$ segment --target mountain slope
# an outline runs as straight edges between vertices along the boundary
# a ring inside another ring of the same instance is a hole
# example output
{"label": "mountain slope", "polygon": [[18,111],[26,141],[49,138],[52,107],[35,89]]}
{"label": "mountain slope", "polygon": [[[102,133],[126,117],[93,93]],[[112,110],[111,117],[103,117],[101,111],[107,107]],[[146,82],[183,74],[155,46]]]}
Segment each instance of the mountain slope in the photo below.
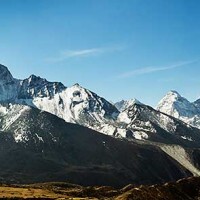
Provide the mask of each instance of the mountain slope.
{"label": "mountain slope", "polygon": [[[31,182],[58,181],[66,181],[79,184],[88,185],[103,185],[122,186],[129,183],[144,184],[163,182],[171,180],[174,180],[192,175],[191,173],[157,147],[152,145],[135,143],[117,139],[98,133],[92,130],[78,125],[67,123],[63,120],[49,113],[33,108],[27,106],[7,104],[1,104],[1,111],[4,107],[4,114],[1,115],[1,126],[4,131],[0,132],[0,176],[1,182],[27,183]],[[7,115],[11,116],[9,122],[5,121]]]}

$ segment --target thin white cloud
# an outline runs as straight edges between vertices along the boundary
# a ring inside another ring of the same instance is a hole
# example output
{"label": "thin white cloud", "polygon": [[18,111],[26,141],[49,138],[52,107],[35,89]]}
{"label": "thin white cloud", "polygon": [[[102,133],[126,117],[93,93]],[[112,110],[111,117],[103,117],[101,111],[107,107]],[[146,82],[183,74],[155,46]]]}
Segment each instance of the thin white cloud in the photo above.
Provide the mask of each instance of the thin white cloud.
{"label": "thin white cloud", "polygon": [[91,48],[93,49],[89,49],[75,50],[67,50],[60,52],[60,53],[57,57],[47,58],[46,61],[51,62],[60,62],[70,58],[81,57],[93,56],[102,52],[102,49],[98,48]]}
{"label": "thin white cloud", "polygon": [[95,56],[101,54],[110,52],[119,51],[123,49],[123,47],[116,46],[114,47],[96,48],[85,49],[73,50],[67,50],[60,52],[60,54],[56,57],[46,59],[46,61],[53,62],[58,62],[63,61],[70,58],[79,58],[84,57]]}
{"label": "thin white cloud", "polygon": [[67,50],[61,53],[63,57],[64,58],[77,57],[88,56],[97,54],[103,52],[103,49],[97,48],[92,48],[94,49],[90,49],[76,50]]}
{"label": "thin white cloud", "polygon": [[190,61],[185,61],[176,63],[168,66],[164,66],[158,67],[152,66],[141,68],[136,69],[128,72],[123,73],[116,77],[119,78],[125,78],[134,77],[134,76],[146,74],[151,73],[162,71],[169,70],[177,68],[186,66],[190,64],[192,64],[198,61],[199,60],[194,60]]}

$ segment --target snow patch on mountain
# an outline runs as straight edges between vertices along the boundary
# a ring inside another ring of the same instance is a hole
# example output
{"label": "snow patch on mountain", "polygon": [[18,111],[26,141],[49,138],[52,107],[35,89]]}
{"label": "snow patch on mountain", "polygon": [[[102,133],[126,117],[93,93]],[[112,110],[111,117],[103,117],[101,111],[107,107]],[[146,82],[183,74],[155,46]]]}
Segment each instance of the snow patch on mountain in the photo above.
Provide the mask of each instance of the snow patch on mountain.
{"label": "snow patch on mountain", "polygon": [[16,104],[14,105],[11,103],[7,104],[3,104],[3,106],[1,103],[0,107],[0,111],[1,123],[0,121],[1,126],[0,130],[4,131],[8,129],[9,129],[9,128],[22,114],[30,109],[28,106],[20,105],[16,105]]}
{"label": "snow patch on mountain", "polygon": [[182,139],[190,141],[193,141],[191,137],[183,136],[181,136]]}
{"label": "snow patch on mountain", "polygon": [[25,130],[22,129],[24,128],[19,128],[21,129],[14,130],[14,136],[13,134],[14,138],[14,139],[16,143],[25,142],[29,141],[29,136],[30,132],[28,132]]}

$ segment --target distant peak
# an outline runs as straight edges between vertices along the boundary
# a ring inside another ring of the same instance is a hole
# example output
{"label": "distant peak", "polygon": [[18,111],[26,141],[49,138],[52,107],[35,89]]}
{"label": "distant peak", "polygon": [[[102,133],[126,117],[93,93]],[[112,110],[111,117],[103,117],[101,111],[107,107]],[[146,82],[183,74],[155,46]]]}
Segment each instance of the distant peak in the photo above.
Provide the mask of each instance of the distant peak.
{"label": "distant peak", "polygon": [[173,114],[171,113],[174,108],[178,109],[180,113],[183,109],[189,108],[193,109],[190,102],[185,98],[180,95],[177,91],[171,90],[173,91],[170,91],[162,98],[158,104],[157,108],[158,110],[168,114],[171,115]]}

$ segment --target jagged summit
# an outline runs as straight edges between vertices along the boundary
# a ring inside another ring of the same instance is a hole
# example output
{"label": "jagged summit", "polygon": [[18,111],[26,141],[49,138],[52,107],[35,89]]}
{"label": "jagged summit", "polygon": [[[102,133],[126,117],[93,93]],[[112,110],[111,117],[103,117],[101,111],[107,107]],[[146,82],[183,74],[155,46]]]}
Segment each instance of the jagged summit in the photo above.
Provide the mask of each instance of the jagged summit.
{"label": "jagged summit", "polygon": [[27,80],[28,78],[29,82],[39,82],[37,81],[42,82],[55,83],[61,83],[56,81],[51,82],[53,81],[49,81],[45,78],[43,78],[39,76],[33,74],[31,75],[26,79],[24,80]]}
{"label": "jagged summit", "polygon": [[[50,82],[45,79],[38,76],[32,74],[27,78],[23,80],[19,80],[14,78],[6,66],[2,65],[0,65],[0,102],[16,102],[18,103],[28,99],[32,99],[36,97],[45,97],[52,98],[56,93],[61,92],[66,88],[62,83],[58,82]],[[32,101],[30,104],[33,105]]]}
{"label": "jagged summit", "polygon": [[27,78],[21,81],[24,82],[28,82],[29,85],[48,85],[46,84],[53,85],[51,84],[63,86],[63,88],[67,88],[60,82],[51,82],[46,80],[46,79],[39,76],[37,76],[33,74],[31,75]]}

